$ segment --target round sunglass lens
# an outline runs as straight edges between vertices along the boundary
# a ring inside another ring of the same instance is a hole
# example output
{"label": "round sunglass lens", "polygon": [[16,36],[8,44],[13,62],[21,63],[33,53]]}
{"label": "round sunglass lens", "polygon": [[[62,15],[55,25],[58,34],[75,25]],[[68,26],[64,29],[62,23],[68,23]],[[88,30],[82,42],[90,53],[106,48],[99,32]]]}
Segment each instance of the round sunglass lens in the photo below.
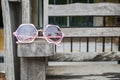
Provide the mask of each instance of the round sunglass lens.
{"label": "round sunglass lens", "polygon": [[62,37],[63,36],[61,31],[60,28],[55,25],[51,25],[47,27],[45,31],[45,35],[47,38],[49,42],[57,42],[61,41]]}
{"label": "round sunglass lens", "polygon": [[34,38],[36,34],[36,29],[32,26],[34,25],[27,24],[29,25],[21,25],[16,31],[16,36],[18,40],[18,41],[23,42],[29,42],[33,40],[34,40]]}

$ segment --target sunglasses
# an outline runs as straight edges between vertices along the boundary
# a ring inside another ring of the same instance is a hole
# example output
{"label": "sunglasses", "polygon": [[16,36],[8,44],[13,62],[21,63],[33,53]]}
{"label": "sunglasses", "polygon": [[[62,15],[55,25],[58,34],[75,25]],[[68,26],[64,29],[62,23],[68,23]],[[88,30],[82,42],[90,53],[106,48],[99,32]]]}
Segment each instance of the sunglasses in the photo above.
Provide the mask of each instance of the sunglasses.
{"label": "sunglasses", "polygon": [[[43,30],[37,30],[33,24],[21,24],[17,29],[14,33],[13,31],[13,35],[15,36],[18,41],[15,43],[29,43],[33,42],[36,38],[41,38],[46,39],[48,43],[52,43],[56,45],[59,45],[61,42],[64,36],[64,35],[60,28],[58,27],[60,26],[54,25],[46,25],[45,29]],[[40,32],[42,32],[43,36],[38,36],[39,31]]]}

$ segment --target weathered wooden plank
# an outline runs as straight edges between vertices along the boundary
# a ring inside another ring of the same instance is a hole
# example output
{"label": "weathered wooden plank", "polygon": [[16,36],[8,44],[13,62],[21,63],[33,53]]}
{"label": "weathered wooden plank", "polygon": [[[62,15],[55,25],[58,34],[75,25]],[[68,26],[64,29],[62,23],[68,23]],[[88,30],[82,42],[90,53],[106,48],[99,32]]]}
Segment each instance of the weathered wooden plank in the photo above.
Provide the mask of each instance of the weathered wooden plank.
{"label": "weathered wooden plank", "polygon": [[60,44],[60,46],[56,46],[56,52],[71,52],[71,38],[64,38]]}
{"label": "weathered wooden plank", "polygon": [[44,18],[43,16],[44,20],[43,18],[44,22],[43,20],[43,26],[47,25],[48,23],[48,13],[49,15],[48,6],[48,0],[43,0],[44,12],[43,11],[44,15],[43,13]]}
{"label": "weathered wooden plank", "polygon": [[[105,72],[106,74],[107,70],[109,72],[117,72],[117,68],[118,69],[120,65],[114,64],[116,63],[104,62],[88,62],[90,63],[86,62],[81,62],[83,63],[79,63],[75,65],[70,64],[72,65],[62,65],[52,66],[48,66],[46,70],[47,71],[47,75],[52,76],[52,75],[55,76],[53,75],[59,76],[57,75],[71,76],[81,75],[96,74],[101,74]],[[95,69],[94,70],[92,69],[94,66]],[[119,69],[118,73],[120,71]]]}
{"label": "weathered wooden plank", "polygon": [[95,38],[89,38],[88,48],[88,52],[95,52],[96,51],[96,47]]}
{"label": "weathered wooden plank", "polygon": [[64,46],[64,52],[71,52],[71,38],[66,38],[63,40],[64,42],[63,48]]}
{"label": "weathered wooden plank", "polygon": [[1,0],[2,6],[2,11],[3,15],[2,13],[3,17],[4,28],[4,32],[5,40],[4,38],[5,44],[4,43],[5,48],[4,46],[5,61],[5,72],[7,75],[6,76],[6,80],[15,80],[15,74],[14,71],[15,73],[14,68],[14,57],[13,54],[14,56],[13,51],[12,34],[12,29],[11,31],[12,27],[11,29],[12,24],[11,26],[11,22],[10,18],[11,20],[10,14],[10,10],[8,0]]}
{"label": "weathered wooden plank", "polygon": [[104,45],[105,48],[105,52],[110,52],[112,49],[111,50],[112,46],[111,39],[112,38],[109,37],[105,38],[105,44],[104,42],[105,46]]}
{"label": "weathered wooden plank", "polygon": [[[22,16],[21,18],[21,11],[22,13],[21,8],[21,3],[17,2],[9,2],[10,12],[10,17],[11,21],[10,19],[11,23],[11,27],[10,27],[12,31],[11,32],[12,34],[14,30],[15,31],[18,25],[19,26],[22,22],[22,18],[21,20]],[[14,67],[15,73],[14,71],[15,76],[15,80],[20,80],[20,57],[19,59],[16,53],[17,53],[17,44],[15,43],[16,41],[15,37],[11,34],[12,36],[12,43],[13,53],[12,53],[14,56],[13,60],[14,58]],[[9,54],[9,52],[6,53]],[[9,66],[8,67],[9,69]]]}
{"label": "weathered wooden plank", "polygon": [[60,53],[64,52],[64,43],[63,40],[60,44],[60,46],[56,46],[56,52],[62,52]]}
{"label": "weathered wooden plank", "polygon": [[87,52],[87,38],[81,38],[80,40],[80,44],[81,48],[80,46],[80,52]]}
{"label": "weathered wooden plank", "polygon": [[120,77],[120,71],[119,69],[120,65],[114,64],[107,62],[95,62],[97,63],[91,62],[92,63],[88,62],[90,63],[85,63],[81,64],[81,63],[78,65],[73,65],[65,66],[67,65],[63,66],[65,65],[61,66],[62,65],[58,66],[60,65],[54,66],[49,66],[46,71],[47,71],[47,80],[114,80],[118,79],[118,80],[120,79],[119,75]]}
{"label": "weathered wooden plank", "polygon": [[[32,58],[26,57],[28,58],[23,57],[19,58],[21,59],[21,80],[46,80],[46,71],[45,70],[46,66],[45,68],[46,64],[45,59],[41,57],[42,58],[37,58],[40,56],[35,56],[34,58],[30,57]],[[31,23],[31,16],[30,18],[31,14],[30,15],[31,11],[31,9],[30,11],[31,7],[31,3],[29,2],[32,0],[22,0],[22,23]],[[28,47],[27,48],[28,52],[30,51],[31,51],[30,54],[33,53],[37,54],[41,52],[41,51],[38,52],[34,50],[39,50],[33,47],[32,49],[32,46],[28,46],[32,44],[26,44]],[[44,51],[46,54],[45,49],[46,47],[44,45],[43,51],[44,49]],[[39,43],[42,44],[43,47],[43,43],[41,42]],[[23,44],[24,47],[26,45],[24,44]],[[29,50],[30,47],[32,50]],[[39,45],[40,47],[42,46],[40,45]],[[23,54],[22,51],[21,54]],[[38,46],[37,43],[36,45]],[[45,1],[47,0],[43,0]],[[24,53],[26,54],[26,52]],[[28,53],[27,54],[30,55]]]}
{"label": "weathered wooden plank", "polygon": [[[111,27],[109,28],[69,28],[69,31],[68,28],[61,28],[63,32],[65,35],[65,37],[105,37],[110,36],[108,37],[116,36],[120,36],[120,32],[119,34],[120,30],[120,28]],[[84,33],[84,34],[83,35],[83,33]]]}
{"label": "weathered wooden plank", "polygon": [[73,47],[72,52],[80,52],[81,45],[80,44],[80,38],[73,38],[72,41],[73,41],[72,44],[72,49]]}
{"label": "weathered wooden plank", "polygon": [[50,57],[50,60],[55,61],[109,61],[110,60],[111,61],[120,60],[120,52],[81,52],[79,53],[55,53],[54,56]]}
{"label": "weathered wooden plank", "polygon": [[98,15],[102,16],[115,15],[119,15],[120,13],[120,4],[108,3],[101,3],[89,4],[77,3],[73,3],[75,4],[60,5],[49,5],[48,8],[48,13],[49,11],[48,15],[51,16],[80,16],[83,15],[81,16],[90,15]]}
{"label": "weathered wooden plank", "polygon": [[45,67],[46,63],[45,65],[45,59],[43,58],[39,58],[35,57],[37,58],[21,58],[21,63],[22,61],[21,66],[21,76],[22,74],[21,80],[46,80],[45,77],[46,79],[45,75],[46,75],[45,71]]}
{"label": "weathered wooden plank", "polygon": [[31,6],[30,8],[31,5],[30,0],[22,0],[22,23],[30,23],[31,21]]}
{"label": "weathered wooden plank", "polygon": [[103,38],[96,38],[96,52],[103,52]]}
{"label": "weathered wooden plank", "polygon": [[11,2],[20,2],[22,0],[8,0]]}
{"label": "weathered wooden plank", "polygon": [[32,42],[33,43],[30,43],[26,44],[28,43],[24,44],[18,44],[18,56],[21,57],[45,57],[52,56],[54,53],[53,49],[53,45],[48,43],[47,42],[46,40],[42,39],[41,40]]}
{"label": "weathered wooden plank", "polygon": [[112,42],[112,51],[120,51],[118,50],[119,48],[119,38],[117,37],[118,38],[113,37],[115,38],[111,38],[113,39]]}

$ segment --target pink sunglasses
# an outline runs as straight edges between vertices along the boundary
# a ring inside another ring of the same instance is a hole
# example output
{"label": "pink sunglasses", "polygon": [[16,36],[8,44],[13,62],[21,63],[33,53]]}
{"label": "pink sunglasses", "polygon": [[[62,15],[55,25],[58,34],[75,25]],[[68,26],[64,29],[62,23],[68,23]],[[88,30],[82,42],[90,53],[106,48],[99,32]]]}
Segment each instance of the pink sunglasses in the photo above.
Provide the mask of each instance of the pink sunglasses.
{"label": "pink sunglasses", "polygon": [[[18,40],[17,43],[29,43],[33,42],[36,38],[43,38],[47,40],[47,42],[52,43],[56,45],[59,45],[62,40],[64,36],[64,35],[60,28],[58,27],[60,26],[54,25],[47,25],[45,29],[43,30],[37,30],[33,24],[21,24],[17,29],[14,33],[13,31],[13,34],[17,39]],[[43,37],[39,37],[38,35],[38,31],[39,32],[42,31],[43,33]]]}

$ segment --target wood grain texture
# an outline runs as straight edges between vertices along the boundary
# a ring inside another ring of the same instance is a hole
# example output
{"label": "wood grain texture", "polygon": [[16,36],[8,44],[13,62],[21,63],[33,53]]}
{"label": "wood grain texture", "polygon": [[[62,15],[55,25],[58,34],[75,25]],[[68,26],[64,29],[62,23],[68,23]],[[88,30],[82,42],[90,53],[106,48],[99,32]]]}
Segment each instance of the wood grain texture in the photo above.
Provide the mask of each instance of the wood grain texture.
{"label": "wood grain texture", "polygon": [[81,16],[90,15],[101,15],[99,16],[103,15],[101,16],[115,15],[119,15],[120,13],[120,4],[108,3],[100,3],[90,4],[76,3],[72,3],[74,4],[60,5],[49,5],[48,8],[48,13],[49,11],[48,15],[51,16],[79,16],[83,15]]}
{"label": "wood grain texture", "polygon": [[52,56],[54,53],[53,48],[53,44],[49,44],[47,41],[42,39],[42,40],[31,42],[33,43],[19,44],[18,45],[18,56],[21,57],[45,57]]}
{"label": "wood grain texture", "polygon": [[96,52],[103,52],[103,38],[97,37],[96,40]]}
{"label": "wood grain texture", "polygon": [[80,52],[81,46],[80,42],[80,38],[73,38],[72,41],[73,41],[72,44],[72,52]]}
{"label": "wood grain texture", "polygon": [[30,23],[31,21],[31,6],[30,8],[31,5],[30,0],[22,0],[22,23]]}
{"label": "wood grain texture", "polygon": [[[20,56],[21,62],[21,80],[46,80],[46,73],[45,69],[46,63],[44,58],[43,55],[47,55],[48,56],[49,54],[50,53],[45,51],[49,51],[50,47],[49,49],[48,43],[43,40],[42,40],[38,42],[34,42],[30,44],[18,44],[18,52],[21,57]],[[31,5],[30,1],[32,0],[22,0],[22,23],[31,23]],[[30,56],[32,57],[27,57],[26,59],[26,56]],[[24,51],[20,51],[20,49],[22,50]],[[39,56],[42,55],[42,57]],[[30,53],[35,53],[33,54]],[[22,54],[24,55],[21,55]]]}
{"label": "wood grain texture", "polygon": [[105,44],[104,42],[105,48],[105,52],[109,52],[112,51],[111,47],[112,49],[111,38],[107,38],[109,37],[105,38]]}
{"label": "wood grain texture", "polygon": [[45,66],[46,66],[44,58],[21,58],[21,63],[22,61],[21,66],[21,77],[22,75],[21,80],[46,80],[45,77],[46,79],[45,74],[46,76],[45,70]]}
{"label": "wood grain texture", "polygon": [[[108,37],[116,36],[120,36],[120,35],[119,31],[120,33],[120,28],[115,28],[112,27],[108,28],[69,28],[69,31],[68,28],[63,28],[61,29],[65,35],[65,37],[105,37],[110,36]],[[84,34],[83,35],[83,33],[84,33]]]}
{"label": "wood grain texture", "polygon": [[55,56],[50,57],[50,59],[48,60],[55,61],[77,61],[75,62],[84,61],[115,61],[120,60],[120,52],[82,52],[78,53],[57,53],[53,55]]}
{"label": "wood grain texture", "polygon": [[44,10],[43,8],[44,13],[43,11],[44,15],[43,13],[44,18],[43,16],[44,20],[43,18],[44,22],[43,20],[43,26],[46,26],[48,23],[48,13],[49,15],[48,6],[48,0],[43,0],[43,4]]}
{"label": "wood grain texture", "polygon": [[88,48],[88,52],[96,52],[96,47],[95,38],[89,38]]}
{"label": "wood grain texture", "polygon": [[117,36],[116,38],[112,38],[112,51],[119,51],[119,38]]}
{"label": "wood grain texture", "polygon": [[80,44],[81,48],[80,46],[80,52],[87,52],[87,38],[81,38],[80,40]]}
{"label": "wood grain texture", "polygon": [[64,52],[71,52],[71,38],[66,38],[62,41],[64,42],[63,49],[64,47]]}
{"label": "wood grain texture", "polygon": [[117,80],[117,79],[119,80],[120,79],[119,75],[120,77],[120,71],[119,69],[120,65],[107,62],[83,62],[85,63],[80,63],[76,65],[63,65],[51,66],[47,67],[47,71],[46,69],[47,75],[47,80]]}
{"label": "wood grain texture", "polygon": [[21,0],[8,0],[11,2],[21,2]]}
{"label": "wood grain texture", "polygon": [[15,75],[14,71],[15,73],[14,68],[14,57],[13,54],[14,56],[13,51],[12,34],[11,21],[10,13],[10,10],[8,0],[1,0],[2,6],[2,11],[3,15],[2,13],[3,17],[4,28],[4,32],[5,40],[4,38],[5,44],[4,43],[5,48],[4,46],[5,61],[5,68],[6,80],[15,80]]}

